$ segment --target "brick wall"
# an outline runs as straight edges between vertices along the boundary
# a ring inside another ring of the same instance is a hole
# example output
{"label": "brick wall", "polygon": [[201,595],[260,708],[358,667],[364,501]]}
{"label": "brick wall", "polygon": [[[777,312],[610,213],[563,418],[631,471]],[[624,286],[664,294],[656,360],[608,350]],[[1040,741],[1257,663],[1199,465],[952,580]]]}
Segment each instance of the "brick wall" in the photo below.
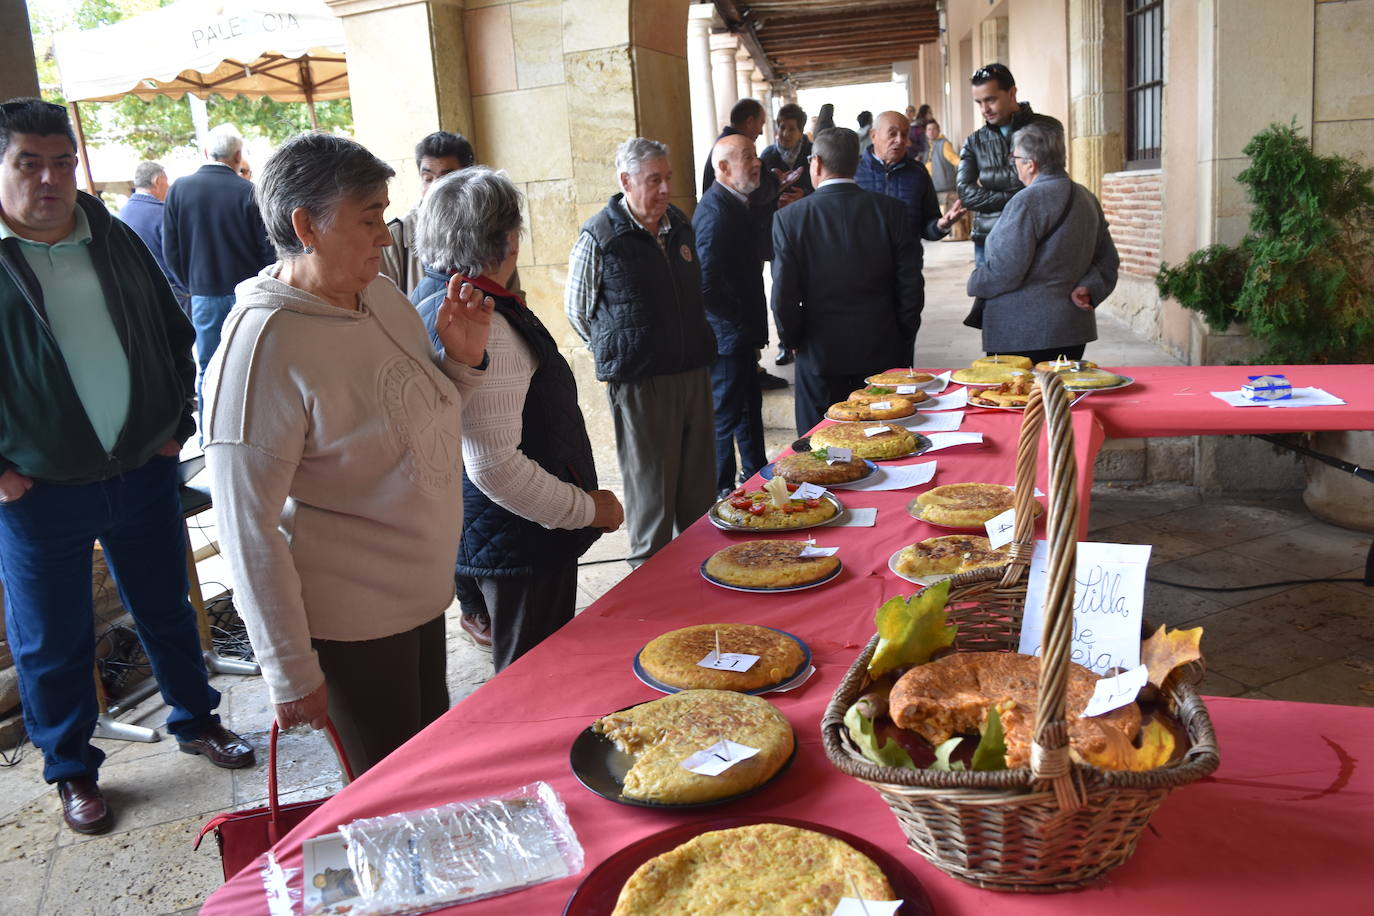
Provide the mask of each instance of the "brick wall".
{"label": "brick wall", "polygon": [[1122,273],[1153,280],[1159,268],[1162,236],[1162,183],[1160,170],[1136,170],[1111,173],[1103,175],[1101,200],[1113,240],[1120,256]]}

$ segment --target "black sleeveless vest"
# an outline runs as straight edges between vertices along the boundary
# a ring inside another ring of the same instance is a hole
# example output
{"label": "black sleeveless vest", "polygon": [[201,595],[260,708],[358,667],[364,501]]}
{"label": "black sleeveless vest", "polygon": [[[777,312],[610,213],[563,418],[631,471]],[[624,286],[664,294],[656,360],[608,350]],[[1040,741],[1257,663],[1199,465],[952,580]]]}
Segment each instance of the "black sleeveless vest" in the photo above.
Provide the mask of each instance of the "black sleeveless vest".
{"label": "black sleeveless vest", "polygon": [[[526,343],[539,364],[532,375],[523,410],[520,451],[558,479],[590,492],[598,487],[590,443],[578,402],[574,374],[547,329],[533,312],[512,297],[492,295],[497,310]],[[550,530],[496,505],[463,474],[464,522],[456,568],[459,575],[482,577],[530,575],[580,557],[602,533],[598,529]]]}
{"label": "black sleeveless vest", "polygon": [[716,354],[715,338],[705,318],[699,267],[691,223],[681,211],[670,205],[664,218],[670,220],[666,257],[654,238],[631,219],[621,202],[623,194],[616,194],[602,211],[582,226],[595,240],[602,258],[591,344],[597,378],[602,381],[629,381],[650,376],[677,373],[710,365]]}

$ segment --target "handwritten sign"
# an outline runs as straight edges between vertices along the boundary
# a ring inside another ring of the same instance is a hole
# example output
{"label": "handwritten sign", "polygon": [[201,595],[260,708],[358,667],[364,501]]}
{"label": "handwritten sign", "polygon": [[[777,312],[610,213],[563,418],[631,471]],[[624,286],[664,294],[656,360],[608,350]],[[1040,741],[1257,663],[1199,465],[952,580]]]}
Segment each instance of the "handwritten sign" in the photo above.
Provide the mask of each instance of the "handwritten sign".
{"label": "handwritten sign", "polygon": [[995,549],[1010,543],[1013,539],[1015,524],[1015,509],[1009,509],[989,520],[985,524],[990,548]]}
{"label": "handwritten sign", "polygon": [[826,462],[831,465],[839,463],[848,463],[852,461],[853,455],[851,448],[837,447],[828,447],[826,450]]}
{"label": "handwritten sign", "polygon": [[893,901],[884,901],[866,900],[854,897],[843,897],[832,912],[832,916],[894,916],[904,901],[899,900]]}
{"label": "handwritten sign", "polygon": [[1094,693],[1082,712],[1085,717],[1099,716],[1134,702],[1135,698],[1148,681],[1148,668],[1144,664],[1135,668],[1111,677],[1104,677],[1096,683]]}
{"label": "handwritten sign", "polygon": [[813,499],[819,499],[825,496],[827,492],[826,489],[813,483],[806,482],[799,485],[797,489],[791,494],[791,498],[800,500]]}
{"label": "handwritten sign", "polygon": [[[1080,542],[1077,546],[1073,603],[1073,631],[1070,660],[1103,675],[1113,668],[1135,669],[1140,663],[1139,653],[1143,610],[1145,575],[1152,546],[1089,542]],[[1021,653],[1039,655],[1043,636],[1045,595],[1047,584],[1048,545],[1042,540],[1036,543],[1030,566],[1019,648]]]}
{"label": "handwritten sign", "polygon": [[722,653],[718,651],[711,651],[696,664],[707,669],[735,671],[743,672],[748,670],[759,660],[760,656],[741,653]]}
{"label": "handwritten sign", "polygon": [[883,425],[884,426],[868,427],[864,428],[864,435],[867,437],[872,437],[883,433],[889,431],[890,427]]}
{"label": "handwritten sign", "polygon": [[834,556],[838,551],[840,547],[818,547],[813,544],[809,544],[797,555],[804,558],[825,557]]}
{"label": "handwritten sign", "polygon": [[700,775],[713,776],[718,775],[737,763],[759,754],[759,749],[736,743],[727,739],[723,739],[715,744],[690,756],[680,763],[683,768]]}

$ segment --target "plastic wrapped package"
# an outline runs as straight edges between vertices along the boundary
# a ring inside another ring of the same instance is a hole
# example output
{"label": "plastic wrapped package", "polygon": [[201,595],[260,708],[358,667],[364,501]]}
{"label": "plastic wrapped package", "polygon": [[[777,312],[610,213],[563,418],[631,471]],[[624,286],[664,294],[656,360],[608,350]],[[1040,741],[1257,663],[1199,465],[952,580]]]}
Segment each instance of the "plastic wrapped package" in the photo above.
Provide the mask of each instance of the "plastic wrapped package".
{"label": "plastic wrapped package", "polygon": [[[537,782],[507,793],[418,811],[357,820],[338,828],[346,850],[353,898],[348,900],[350,916],[412,913],[493,896],[578,873],[584,866],[583,852],[558,793],[547,783]],[[344,902],[336,896],[321,909],[311,905],[311,887],[306,888],[305,914],[331,912],[330,903]]]}

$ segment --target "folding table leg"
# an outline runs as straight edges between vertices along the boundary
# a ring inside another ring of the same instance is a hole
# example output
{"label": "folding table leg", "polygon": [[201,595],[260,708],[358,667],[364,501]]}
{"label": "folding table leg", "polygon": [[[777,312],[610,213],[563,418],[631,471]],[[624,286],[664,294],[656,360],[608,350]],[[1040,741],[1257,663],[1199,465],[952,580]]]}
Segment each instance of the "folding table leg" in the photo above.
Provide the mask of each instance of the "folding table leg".
{"label": "folding table leg", "polygon": [[209,672],[213,674],[231,674],[249,676],[260,674],[260,666],[255,662],[226,658],[218,654],[214,649],[212,636],[190,540],[188,525],[187,530],[187,549],[186,554],[189,588],[189,598],[195,612],[205,663]]}
{"label": "folding table leg", "polygon": [[[161,740],[161,735],[157,729],[120,722],[116,720],[110,711],[105,691],[97,667],[94,672],[94,681],[98,705],[98,715],[93,737],[107,739],[153,743]],[[156,690],[156,683],[150,679],[152,690]],[[153,692],[149,690],[144,695]]]}

